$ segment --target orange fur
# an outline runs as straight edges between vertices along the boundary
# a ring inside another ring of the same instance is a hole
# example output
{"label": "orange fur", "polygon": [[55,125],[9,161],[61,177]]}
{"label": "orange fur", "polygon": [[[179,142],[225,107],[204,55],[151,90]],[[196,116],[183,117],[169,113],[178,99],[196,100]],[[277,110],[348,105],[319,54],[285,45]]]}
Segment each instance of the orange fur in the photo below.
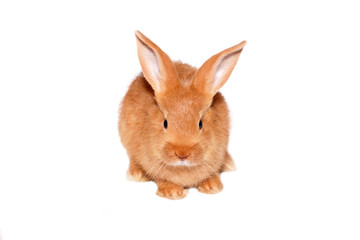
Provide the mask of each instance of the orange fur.
{"label": "orange fur", "polygon": [[[143,72],[135,78],[124,98],[121,105],[119,117],[119,132],[121,140],[127,151],[130,160],[129,175],[139,181],[153,180],[158,184],[158,195],[172,199],[184,198],[186,194],[185,188],[196,187],[202,192],[213,193],[220,191],[222,187],[219,175],[222,171],[229,170],[235,167],[227,149],[229,134],[229,115],[227,106],[223,96],[217,91],[226,81],[230,75],[245,43],[240,44],[211,57],[199,70],[182,62],[172,62],[168,56],[157,46],[142,34],[137,31],[138,53]],[[164,128],[163,123],[166,118],[169,127]],[[199,120],[203,121],[203,128],[199,129]],[[221,66],[221,70],[215,70]]]}

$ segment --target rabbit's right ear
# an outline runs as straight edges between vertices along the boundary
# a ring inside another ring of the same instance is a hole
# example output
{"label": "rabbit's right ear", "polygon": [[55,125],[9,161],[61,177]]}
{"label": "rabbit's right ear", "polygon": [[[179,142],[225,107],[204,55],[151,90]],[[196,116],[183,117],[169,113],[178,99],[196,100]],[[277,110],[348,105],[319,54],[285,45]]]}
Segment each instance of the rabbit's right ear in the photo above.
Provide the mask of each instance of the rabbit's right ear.
{"label": "rabbit's right ear", "polygon": [[173,63],[167,54],[160,49],[160,48],[144,35],[141,32],[137,31],[135,32],[137,43],[137,47],[138,55],[140,63],[144,76],[154,90],[156,94],[160,94],[164,92],[166,88],[177,83],[177,76],[175,68]]}

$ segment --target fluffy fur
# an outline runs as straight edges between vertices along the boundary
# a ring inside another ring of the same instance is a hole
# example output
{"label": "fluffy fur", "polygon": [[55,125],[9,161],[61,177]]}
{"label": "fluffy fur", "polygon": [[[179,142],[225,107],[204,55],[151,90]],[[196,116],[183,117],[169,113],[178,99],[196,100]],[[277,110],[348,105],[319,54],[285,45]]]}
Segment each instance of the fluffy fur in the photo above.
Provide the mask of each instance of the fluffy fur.
{"label": "fluffy fur", "polygon": [[[224,98],[218,91],[227,80],[230,75],[245,44],[244,42],[213,56],[199,69],[180,62],[173,62],[163,51],[140,32],[136,32],[139,59],[143,72],[135,78],[124,98],[121,105],[119,117],[119,133],[123,144],[127,151],[130,161],[128,176],[132,179],[138,181],[155,181],[158,186],[157,195],[172,199],[179,199],[186,196],[187,188],[197,187],[200,192],[209,193],[216,193],[222,190],[222,184],[219,176],[222,171],[234,170],[234,164],[227,150],[229,135],[229,112]],[[199,126],[200,119],[204,125],[200,130]],[[164,129],[164,119],[169,125]]]}

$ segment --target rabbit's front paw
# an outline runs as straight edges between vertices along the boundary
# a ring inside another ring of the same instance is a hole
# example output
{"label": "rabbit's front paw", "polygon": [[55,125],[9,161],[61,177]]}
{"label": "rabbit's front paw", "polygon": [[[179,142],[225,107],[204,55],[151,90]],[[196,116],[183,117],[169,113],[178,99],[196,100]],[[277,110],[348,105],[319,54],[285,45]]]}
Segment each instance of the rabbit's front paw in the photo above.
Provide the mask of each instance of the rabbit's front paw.
{"label": "rabbit's front paw", "polygon": [[219,175],[215,175],[215,176],[209,178],[199,184],[198,189],[199,192],[210,194],[214,194],[219,192],[222,191],[223,187],[223,185],[221,182]]}
{"label": "rabbit's front paw", "polygon": [[161,181],[162,182],[157,182],[158,188],[157,192],[155,193],[159,196],[170,199],[174,200],[183,198],[187,195],[188,191],[181,186],[173,184],[169,182]]}

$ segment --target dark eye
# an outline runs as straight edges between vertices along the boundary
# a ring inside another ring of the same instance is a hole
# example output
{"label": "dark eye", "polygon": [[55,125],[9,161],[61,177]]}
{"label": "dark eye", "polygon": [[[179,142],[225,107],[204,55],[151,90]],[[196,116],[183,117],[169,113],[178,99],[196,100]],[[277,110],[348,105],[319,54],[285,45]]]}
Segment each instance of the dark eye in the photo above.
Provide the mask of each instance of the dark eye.
{"label": "dark eye", "polygon": [[165,129],[167,129],[168,124],[166,119],[165,119],[163,124]]}
{"label": "dark eye", "polygon": [[202,129],[203,125],[202,120],[200,120],[199,123],[199,129]]}

